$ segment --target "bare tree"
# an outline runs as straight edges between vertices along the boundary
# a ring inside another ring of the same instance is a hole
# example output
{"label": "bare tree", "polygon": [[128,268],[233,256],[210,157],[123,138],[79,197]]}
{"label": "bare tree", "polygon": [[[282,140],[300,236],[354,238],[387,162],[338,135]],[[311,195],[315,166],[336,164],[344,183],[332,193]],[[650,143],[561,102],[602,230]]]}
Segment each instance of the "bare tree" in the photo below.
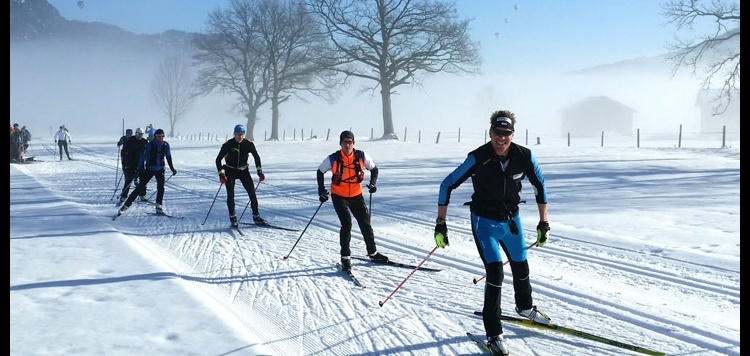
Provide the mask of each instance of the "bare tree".
{"label": "bare tree", "polygon": [[184,57],[169,57],[164,59],[154,80],[151,87],[152,97],[155,103],[167,117],[169,122],[169,136],[173,138],[175,126],[184,119],[185,114],[192,104],[195,98],[192,94],[192,75],[190,67]]}
{"label": "bare tree", "polygon": [[[671,0],[662,5],[663,13],[668,19],[668,23],[674,24],[679,31],[685,29],[692,30],[697,24],[712,23],[713,29],[710,33],[686,40],[676,38],[674,43],[667,47],[677,53],[669,58],[675,62],[675,72],[681,67],[690,67],[693,73],[703,77],[703,89],[718,89],[714,82],[720,82],[720,88],[717,95],[710,99],[714,103],[713,114],[719,115],[725,112],[732,101],[739,99],[740,79],[740,5],[738,1],[724,0],[701,1],[697,0]],[[696,73],[700,70],[704,71],[706,76]]]}
{"label": "bare tree", "polygon": [[317,14],[328,35],[333,47],[338,55],[336,70],[346,75],[345,82],[353,77],[373,81],[373,86],[365,87],[363,91],[374,91],[380,87],[384,134],[382,138],[397,138],[394,131],[391,97],[400,85],[423,85],[416,75],[442,72],[475,74],[480,71],[479,43],[470,40],[469,31],[470,20],[459,20],[454,2],[427,0],[306,0],[313,13]]}
{"label": "bare tree", "polygon": [[260,45],[260,52],[266,60],[271,81],[270,99],[272,115],[272,128],[269,140],[279,140],[279,106],[300,90],[333,101],[333,87],[332,78],[335,72],[329,70],[332,65],[325,62],[328,48],[326,38],[302,2],[295,0],[286,1],[278,0],[258,0],[254,9],[253,23],[257,26]]}
{"label": "bare tree", "polygon": [[246,118],[247,138],[252,141],[259,108],[268,101],[272,78],[263,53],[258,30],[253,20],[253,2],[249,0],[230,0],[229,10],[218,9],[209,13],[207,23],[207,33],[196,35],[194,42],[198,51],[193,57],[200,69],[196,86],[201,94],[205,95],[217,90],[223,93],[232,93],[238,96],[234,109],[242,113]]}

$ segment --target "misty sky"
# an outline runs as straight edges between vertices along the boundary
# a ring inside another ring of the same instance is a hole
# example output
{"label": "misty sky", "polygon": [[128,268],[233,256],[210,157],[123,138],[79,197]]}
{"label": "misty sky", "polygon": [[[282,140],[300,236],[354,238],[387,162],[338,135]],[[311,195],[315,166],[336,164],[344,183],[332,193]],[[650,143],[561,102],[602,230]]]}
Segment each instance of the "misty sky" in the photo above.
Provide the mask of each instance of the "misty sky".
{"label": "misty sky", "polygon": [[[625,59],[663,55],[666,42],[672,41],[675,30],[672,25],[667,25],[661,9],[662,1],[641,0],[631,1],[615,1],[581,0],[570,2],[548,0],[540,1],[473,0],[456,2],[460,17],[471,19],[474,39],[482,42],[487,71],[521,68],[533,65],[554,66],[563,70],[574,70]],[[159,33],[171,29],[199,32],[204,31],[207,13],[218,8],[227,8],[229,0],[190,1],[190,6],[184,6],[189,0],[146,0],[116,1],[88,0],[82,10],[73,0],[49,0],[60,12],[62,16],[70,20],[113,24],[131,32],[142,34]]]}
{"label": "misty sky", "polygon": [[[474,19],[475,39],[482,42],[483,74],[474,76],[435,75],[423,78],[424,87],[400,87],[392,98],[396,135],[432,136],[437,132],[483,132],[492,111],[505,108],[517,113],[519,130],[529,130],[532,136],[559,135],[560,109],[593,95],[606,95],[636,110],[635,125],[647,132],[677,132],[680,123],[687,130],[697,130],[699,114],[695,99],[699,85],[696,79],[683,75],[673,78],[670,64],[655,59],[624,69],[586,76],[565,74],[570,71],[627,60],[639,60],[665,52],[664,43],[672,37],[672,30],[665,26],[658,4],[650,1],[627,2],[602,5],[597,1],[576,2],[573,6],[549,1],[534,3],[483,0],[457,3],[462,16]],[[144,127],[150,123],[168,129],[167,120],[150,99],[150,85],[165,53],[132,52],[118,46],[31,43],[11,45],[11,121],[26,124],[40,138],[50,138],[59,125],[65,124],[73,133],[109,133],[116,137],[126,128]],[[49,1],[68,19],[111,23],[137,33],[153,33],[171,28],[200,31],[207,11],[223,5],[225,1],[191,3],[188,7],[181,1],[130,1],[126,3],[90,0],[82,10],[72,1]],[[280,135],[290,137],[301,130],[321,135],[350,128],[359,133],[382,135],[382,118],[379,94],[370,92],[355,96],[364,83],[356,83],[347,89],[334,106],[313,98],[306,102],[295,98],[281,107]],[[181,135],[201,133],[226,134],[237,123],[244,121],[241,114],[232,111],[233,95],[218,94],[198,100],[175,131]],[[255,132],[256,141],[262,139],[271,131],[270,110],[262,107]]]}

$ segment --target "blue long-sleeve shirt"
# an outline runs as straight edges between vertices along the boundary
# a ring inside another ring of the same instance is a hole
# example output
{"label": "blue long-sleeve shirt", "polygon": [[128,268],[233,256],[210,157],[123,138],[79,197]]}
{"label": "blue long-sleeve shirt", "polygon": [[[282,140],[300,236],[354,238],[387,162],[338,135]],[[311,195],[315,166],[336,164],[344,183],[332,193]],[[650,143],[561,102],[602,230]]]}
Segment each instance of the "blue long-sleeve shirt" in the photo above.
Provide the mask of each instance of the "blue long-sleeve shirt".
{"label": "blue long-sleeve shirt", "polygon": [[165,158],[171,170],[174,170],[171,155],[170,144],[165,141],[155,140],[146,144],[145,148],[139,159],[138,165],[139,169],[146,169],[152,171],[165,171]]}

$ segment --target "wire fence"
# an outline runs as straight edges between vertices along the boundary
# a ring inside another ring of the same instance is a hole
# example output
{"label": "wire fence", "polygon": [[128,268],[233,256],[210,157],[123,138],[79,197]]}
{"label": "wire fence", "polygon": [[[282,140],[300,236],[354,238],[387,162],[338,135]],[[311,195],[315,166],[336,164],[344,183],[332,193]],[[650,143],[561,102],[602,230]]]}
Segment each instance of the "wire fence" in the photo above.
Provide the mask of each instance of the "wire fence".
{"label": "wire fence", "polygon": [[[725,125],[721,131],[708,132],[704,131],[685,131],[680,124],[673,132],[648,132],[638,129],[631,135],[626,135],[602,131],[598,134],[578,134],[570,133],[566,135],[543,133],[536,133],[529,130],[516,131],[514,142],[525,146],[544,145],[572,147],[606,147],[663,148],[740,148],[739,132],[728,131]],[[460,127],[450,131],[426,130],[415,130],[410,132],[406,127],[400,132],[394,133],[395,138],[402,141],[429,144],[435,144],[466,141],[473,142],[481,140],[486,143],[489,139],[489,134],[487,130],[479,131],[463,131]],[[312,129],[284,129],[279,132],[278,141],[338,140],[338,131],[334,132],[329,128],[317,131]],[[182,136],[177,134],[178,139],[189,141],[225,141],[231,138],[232,134],[195,133]],[[370,128],[367,136],[357,131],[358,139],[379,140],[383,135]],[[262,136],[264,141],[269,140],[271,136],[269,131],[263,131]],[[261,133],[255,133],[256,141]]]}

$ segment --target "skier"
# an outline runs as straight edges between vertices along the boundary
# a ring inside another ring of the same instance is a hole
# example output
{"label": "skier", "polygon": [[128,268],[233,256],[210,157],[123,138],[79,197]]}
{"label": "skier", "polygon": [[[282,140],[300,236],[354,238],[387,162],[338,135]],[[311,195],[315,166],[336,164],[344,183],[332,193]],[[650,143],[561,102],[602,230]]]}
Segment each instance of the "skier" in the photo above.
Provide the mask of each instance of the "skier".
{"label": "skier", "polygon": [[351,252],[350,248],[352,221],[352,214],[356,220],[365,241],[368,256],[374,263],[388,263],[388,257],[378,252],[368,210],[363,195],[361,183],[364,179],[364,170],[370,170],[370,181],[367,187],[371,194],[377,192],[376,183],[379,171],[373,159],[363,151],[354,149],[354,134],[350,131],[343,131],[340,135],[340,150],[328,155],[320,164],[317,171],[317,180],[319,199],[322,204],[329,199],[329,191],[325,190],[324,176],[327,171],[332,171],[330,191],[334,208],[340,222],[340,251],[342,268],[347,271],[351,271]]}
{"label": "skier", "polygon": [[64,125],[61,125],[58,131],[55,135],[55,141],[58,145],[59,149],[60,160],[62,161],[63,157],[63,149],[68,159],[69,160],[73,159],[69,156],[68,145],[71,141],[71,137]]}
{"label": "skier", "polygon": [[253,157],[259,181],[262,182],[266,179],[262,169],[261,160],[254,143],[245,139],[246,129],[245,125],[239,124],[234,127],[234,137],[228,140],[222,145],[218,154],[216,157],[215,162],[219,175],[220,182],[225,185],[227,196],[227,204],[230,221],[233,227],[238,227],[238,220],[236,216],[235,203],[234,199],[235,195],[234,189],[236,180],[239,180],[245,189],[249,197],[254,223],[258,225],[265,225],[268,223],[260,216],[259,209],[259,205],[255,191],[253,180],[249,172],[248,160],[251,154]]}
{"label": "skier", "polygon": [[[126,142],[122,145],[122,168],[125,179],[120,198],[120,202],[123,203],[127,200],[131,183],[136,187],[140,184],[137,182],[139,162],[142,153],[144,152],[147,141],[144,137],[144,130],[138,126],[135,136],[130,136]],[[140,194],[140,201],[147,201],[145,188]]]}
{"label": "skier", "polygon": [[118,217],[127,210],[138,195],[145,196],[146,186],[152,177],[156,177],[157,184],[156,209],[156,214],[164,214],[162,203],[163,201],[165,182],[165,165],[164,161],[166,160],[173,175],[178,174],[173,165],[170,147],[168,142],[164,141],[164,131],[160,129],[155,130],[154,140],[146,144],[143,152],[140,156],[138,163],[138,175],[140,178],[140,183],[136,188],[128,197],[118,212]]}
{"label": "skier", "polygon": [[464,161],[442,181],[439,191],[435,236],[436,246],[443,248],[449,245],[447,229],[445,220],[451,192],[468,179],[472,179],[474,191],[470,205],[472,233],[487,276],[484,292],[483,320],[487,339],[487,346],[496,355],[508,355],[501,322],[501,288],[504,277],[501,250],[505,251],[512,271],[516,310],[518,314],[537,323],[550,324],[550,319],[533,305],[532,292],[525,240],[519,213],[521,182],[526,177],[534,188],[539,215],[536,246],[542,247],[547,241],[550,234],[547,213],[547,194],[544,178],[535,157],[529,149],[512,142],[516,120],[515,115],[509,111],[502,110],[493,112],[490,119],[490,141],[470,152]]}

